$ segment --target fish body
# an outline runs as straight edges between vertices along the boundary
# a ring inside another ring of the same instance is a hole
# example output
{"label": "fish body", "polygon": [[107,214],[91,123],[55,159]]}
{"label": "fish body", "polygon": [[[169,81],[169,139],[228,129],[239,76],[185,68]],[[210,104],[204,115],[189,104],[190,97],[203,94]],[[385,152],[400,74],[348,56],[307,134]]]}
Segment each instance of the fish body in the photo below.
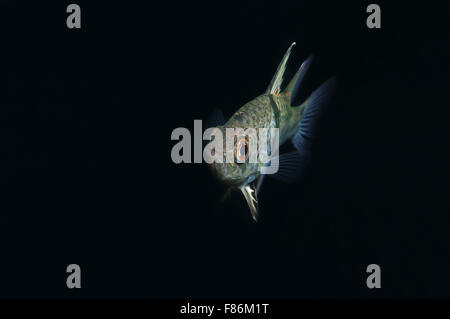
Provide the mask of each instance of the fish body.
{"label": "fish body", "polygon": [[[280,146],[288,140],[292,140],[297,151],[286,155],[279,156],[280,164],[286,163],[287,170],[281,171],[281,175],[288,177],[296,175],[302,166],[293,164],[302,164],[305,160],[309,147],[309,142],[313,135],[316,119],[325,104],[334,83],[334,79],[325,83],[300,105],[293,107],[292,102],[311,63],[312,56],[305,61],[287,86],[285,90],[281,91],[281,86],[286,65],[291,49],[295,44],[294,42],[286,52],[266,92],[247,103],[240,108],[224,123],[216,128],[221,130],[225,137],[227,128],[241,128],[245,130],[249,128],[255,129],[264,128],[277,128],[279,141],[276,145]],[[255,162],[247,161],[241,164],[237,161],[218,163],[212,163],[210,166],[214,174],[223,182],[231,188],[239,189],[246,199],[255,222],[258,216],[258,209],[257,194],[265,175],[261,175],[261,168],[268,163],[262,163],[259,159]],[[248,140],[238,140],[234,147],[234,156],[246,158],[246,153],[248,146]],[[269,151],[274,154],[275,149]]]}
{"label": "fish body", "polygon": [[237,127],[246,128],[278,128],[280,133],[280,145],[293,136],[296,132],[304,106],[304,104],[293,108],[290,104],[290,92],[284,92],[278,95],[263,94],[242,106],[239,110],[234,113],[229,120],[225,123],[224,127],[237,128]]}

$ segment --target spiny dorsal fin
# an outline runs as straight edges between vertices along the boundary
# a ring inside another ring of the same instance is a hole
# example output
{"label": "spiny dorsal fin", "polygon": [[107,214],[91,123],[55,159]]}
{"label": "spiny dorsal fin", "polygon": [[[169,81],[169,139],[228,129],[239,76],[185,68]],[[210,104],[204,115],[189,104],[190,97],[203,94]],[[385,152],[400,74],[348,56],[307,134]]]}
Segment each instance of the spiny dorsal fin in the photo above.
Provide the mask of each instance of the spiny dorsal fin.
{"label": "spiny dorsal fin", "polygon": [[277,95],[281,92],[280,87],[283,81],[283,76],[286,68],[286,64],[288,59],[289,58],[292,47],[297,43],[293,42],[288,49],[279,65],[275,74],[271,81],[271,82],[266,92],[266,93],[270,94]]}

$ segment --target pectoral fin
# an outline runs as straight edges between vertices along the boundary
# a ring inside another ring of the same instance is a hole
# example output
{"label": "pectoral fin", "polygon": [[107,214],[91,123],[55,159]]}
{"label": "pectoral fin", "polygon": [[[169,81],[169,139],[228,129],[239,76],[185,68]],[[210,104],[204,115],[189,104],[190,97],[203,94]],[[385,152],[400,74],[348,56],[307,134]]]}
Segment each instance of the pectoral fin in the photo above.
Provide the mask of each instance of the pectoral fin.
{"label": "pectoral fin", "polygon": [[252,216],[255,221],[257,221],[258,215],[258,208],[257,195],[256,190],[254,184],[250,184],[241,188],[241,190],[249,206]]}
{"label": "pectoral fin", "polygon": [[262,184],[264,180],[265,175],[263,174],[261,174],[258,178],[257,180],[256,193],[258,195],[260,191]]}

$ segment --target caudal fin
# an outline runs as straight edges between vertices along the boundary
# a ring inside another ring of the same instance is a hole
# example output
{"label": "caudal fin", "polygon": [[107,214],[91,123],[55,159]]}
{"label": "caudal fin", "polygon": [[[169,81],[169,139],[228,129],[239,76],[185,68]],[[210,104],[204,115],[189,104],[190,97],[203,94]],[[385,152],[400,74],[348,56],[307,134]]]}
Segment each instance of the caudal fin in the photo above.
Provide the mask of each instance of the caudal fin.
{"label": "caudal fin", "polygon": [[[334,77],[328,80],[315,91],[311,95],[300,107],[304,109],[303,115],[301,119],[296,133],[292,139],[296,151],[283,154],[278,157],[278,169],[276,173],[267,175],[284,182],[292,182],[303,173],[309,162],[310,158],[310,142],[314,137],[316,130],[318,119],[329,102],[331,96],[336,82]],[[291,82],[296,84],[290,84],[292,90],[299,82],[300,84],[312,59],[310,57],[302,66],[299,71]],[[261,175],[258,180],[256,192],[258,193],[260,189],[265,175]]]}
{"label": "caudal fin", "polygon": [[329,79],[316,90],[311,95],[304,103],[304,107],[305,109],[300,122],[297,132],[292,139],[294,145],[299,152],[303,153],[316,132],[318,119],[329,102],[337,80],[334,77]]}

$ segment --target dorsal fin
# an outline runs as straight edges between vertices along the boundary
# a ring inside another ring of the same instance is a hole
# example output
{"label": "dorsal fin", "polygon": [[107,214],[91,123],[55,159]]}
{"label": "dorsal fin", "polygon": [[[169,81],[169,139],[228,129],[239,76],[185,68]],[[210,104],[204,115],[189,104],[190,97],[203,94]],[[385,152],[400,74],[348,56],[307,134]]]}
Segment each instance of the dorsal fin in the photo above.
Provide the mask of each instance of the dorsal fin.
{"label": "dorsal fin", "polygon": [[268,94],[278,95],[281,92],[280,87],[283,81],[283,76],[286,68],[286,64],[288,59],[290,55],[291,49],[296,43],[294,41],[287,50],[284,56],[277,69],[275,74],[272,79],[270,84],[266,92]]}
{"label": "dorsal fin", "polygon": [[313,56],[311,55],[302,63],[299,69],[293,77],[288,85],[284,91],[289,93],[290,99],[291,106],[293,102],[297,95],[305,77],[309,69],[313,59]]}

